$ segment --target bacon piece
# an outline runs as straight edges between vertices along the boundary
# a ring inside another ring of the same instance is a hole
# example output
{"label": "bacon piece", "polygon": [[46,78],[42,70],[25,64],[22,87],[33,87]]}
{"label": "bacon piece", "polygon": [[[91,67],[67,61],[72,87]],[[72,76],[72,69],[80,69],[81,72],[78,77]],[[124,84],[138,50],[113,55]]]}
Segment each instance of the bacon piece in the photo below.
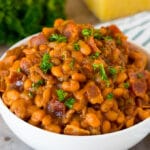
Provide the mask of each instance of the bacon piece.
{"label": "bacon piece", "polygon": [[32,65],[32,60],[27,58],[26,56],[26,58],[22,58],[20,63],[20,67],[23,72],[27,74],[29,74],[29,70]]}
{"label": "bacon piece", "polygon": [[77,25],[72,21],[69,21],[69,22],[65,24],[63,30],[63,34],[67,37],[69,41],[76,41],[78,39],[79,33]]}
{"label": "bacon piece", "polygon": [[31,38],[28,44],[30,48],[31,47],[37,47],[42,44],[46,44],[48,42],[46,38],[43,33],[42,33],[38,34],[38,35]]}
{"label": "bacon piece", "polygon": [[100,52],[100,49],[98,48],[94,39],[95,38],[91,36],[91,38],[90,36],[87,42],[87,44],[91,47],[94,52]]}
{"label": "bacon piece", "polygon": [[19,90],[20,91],[24,90],[23,89],[23,82],[25,79],[25,75],[19,72],[11,72],[8,78],[8,83],[9,85],[8,86],[12,87],[10,88],[15,88]]}
{"label": "bacon piece", "polygon": [[133,73],[129,73],[129,77],[132,89],[136,96],[143,97],[144,97],[145,94],[147,89],[146,79],[145,72],[143,71],[141,72],[137,72],[135,73],[131,72]]}
{"label": "bacon piece", "polygon": [[103,102],[103,98],[100,90],[96,84],[92,81],[91,81],[87,83],[87,86],[86,84],[84,91],[85,89],[85,95],[86,95],[88,99],[91,104],[101,104]]}
{"label": "bacon piece", "polygon": [[55,99],[53,99],[48,103],[47,107],[47,111],[51,114],[55,115],[56,117],[60,117],[64,116],[66,109],[65,105],[63,105],[65,104]]}

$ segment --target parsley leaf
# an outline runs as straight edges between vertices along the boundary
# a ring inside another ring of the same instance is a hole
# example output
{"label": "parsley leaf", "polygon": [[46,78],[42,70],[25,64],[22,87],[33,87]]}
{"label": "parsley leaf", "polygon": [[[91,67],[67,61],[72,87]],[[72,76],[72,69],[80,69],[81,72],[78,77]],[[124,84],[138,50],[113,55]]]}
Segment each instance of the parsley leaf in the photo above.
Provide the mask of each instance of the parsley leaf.
{"label": "parsley leaf", "polygon": [[125,82],[124,84],[124,88],[128,89],[130,86],[129,82]]}
{"label": "parsley leaf", "polygon": [[90,56],[92,59],[97,59],[99,57],[100,53],[101,52],[96,52]]}
{"label": "parsley leaf", "polygon": [[101,76],[102,80],[108,80],[108,78],[105,71],[103,64],[93,64],[93,66],[94,70],[99,69],[99,72]]}
{"label": "parsley leaf", "polygon": [[47,53],[45,53],[42,58],[42,60],[40,66],[41,70],[45,73],[46,73],[50,70],[53,65],[52,61],[51,63],[50,60],[50,55]]}
{"label": "parsley leaf", "polygon": [[120,38],[118,37],[116,40],[116,44],[118,45],[122,45],[122,42]]}
{"label": "parsley leaf", "polygon": [[115,76],[117,73],[117,72],[116,68],[112,67],[109,67],[108,69],[111,75]]}
{"label": "parsley leaf", "polygon": [[32,83],[32,88],[37,88],[44,84],[44,80],[39,80],[38,82],[34,83]]}
{"label": "parsley leaf", "polygon": [[66,42],[67,41],[67,37],[64,36],[60,34],[52,34],[49,39],[49,41],[53,41],[62,42]]}
{"label": "parsley leaf", "polygon": [[92,30],[90,29],[82,29],[81,33],[82,33],[83,36],[91,36],[92,34]]}
{"label": "parsley leaf", "polygon": [[34,93],[32,93],[31,90],[28,94],[28,96],[32,99],[34,97]]}
{"label": "parsley leaf", "polygon": [[137,78],[141,79],[142,77],[143,79],[143,74],[141,73],[137,73]]}
{"label": "parsley leaf", "polygon": [[65,107],[66,105],[70,110],[72,108],[74,103],[75,103],[75,99],[73,98],[69,98],[65,101],[64,105],[65,103]]}
{"label": "parsley leaf", "polygon": [[74,50],[79,51],[80,49],[80,45],[78,43],[74,43]]}
{"label": "parsley leaf", "polygon": [[57,90],[56,91],[58,98],[59,101],[63,101],[68,94],[66,93],[68,92],[66,92],[61,89]]}
{"label": "parsley leaf", "polygon": [[112,40],[114,39],[110,36],[105,36],[104,39],[106,41]]}
{"label": "parsley leaf", "polygon": [[111,98],[112,100],[114,96],[113,93],[109,93],[108,95],[107,93],[106,99],[110,100]]}
{"label": "parsley leaf", "polygon": [[72,70],[73,70],[75,62],[75,59],[72,59],[69,65]]}
{"label": "parsley leaf", "polygon": [[108,80],[108,78],[105,71],[103,64],[100,64],[100,73],[102,80]]}
{"label": "parsley leaf", "polygon": [[94,34],[94,38],[99,40],[102,39],[103,39],[103,35],[99,32],[95,32]]}

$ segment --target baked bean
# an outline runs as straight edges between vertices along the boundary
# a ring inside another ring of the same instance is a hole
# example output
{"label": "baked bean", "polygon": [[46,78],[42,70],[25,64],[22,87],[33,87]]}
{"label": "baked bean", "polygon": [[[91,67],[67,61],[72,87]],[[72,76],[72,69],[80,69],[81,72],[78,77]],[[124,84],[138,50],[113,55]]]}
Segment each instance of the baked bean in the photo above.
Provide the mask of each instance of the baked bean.
{"label": "baked bean", "polygon": [[110,121],[106,120],[104,120],[102,124],[102,133],[109,133],[111,130],[111,125]]}
{"label": "baked bean", "polygon": [[88,125],[94,128],[101,126],[100,125],[100,121],[96,115],[97,114],[91,113],[87,113],[85,117],[85,123],[86,121]]}
{"label": "baked bean", "polygon": [[33,113],[30,120],[29,121],[31,124],[36,125],[37,125],[41,122],[45,115],[45,111],[43,110],[39,110],[41,109],[37,110],[34,112]]}
{"label": "baked bean", "polygon": [[101,109],[102,112],[107,112],[113,107],[114,103],[114,101],[112,100],[105,100],[101,105],[100,109]]}
{"label": "baked bean", "polygon": [[79,82],[72,80],[68,81],[70,82],[66,82],[66,81],[62,83],[62,89],[69,92],[73,92],[77,91],[80,87],[80,86]]}
{"label": "baked bean", "polygon": [[61,131],[61,130],[60,126],[53,124],[48,125],[44,126],[46,130],[57,133],[60,133]]}
{"label": "baked bean", "polygon": [[120,112],[118,116],[117,121],[120,125],[121,124],[125,122],[125,116],[123,112]]}
{"label": "baked bean", "polygon": [[24,88],[25,90],[29,90],[30,89],[32,85],[32,81],[30,79],[26,79],[24,82]]}
{"label": "baked bean", "polygon": [[91,51],[91,49],[85,42],[80,40],[78,43],[80,45],[80,49],[81,53],[83,53],[85,55],[90,55]]}
{"label": "baked bean", "polygon": [[105,113],[106,118],[110,121],[116,121],[118,117],[118,113],[114,111],[111,110]]}
{"label": "baked bean", "polygon": [[17,100],[20,96],[19,92],[16,90],[12,89],[12,90],[5,91],[7,92],[3,95],[4,102],[9,106],[11,105],[13,101]]}
{"label": "baked bean", "polygon": [[80,82],[84,82],[86,79],[85,75],[80,73],[75,72],[75,73],[72,74],[72,79]]}
{"label": "baked bean", "polygon": [[49,115],[45,115],[43,119],[42,120],[42,124],[44,127],[49,126],[52,122],[52,117]]}
{"label": "baked bean", "polygon": [[58,77],[62,77],[63,76],[62,67],[60,66],[54,66],[51,68],[51,72],[54,76]]}
{"label": "baked bean", "polygon": [[127,78],[127,74],[124,72],[120,72],[117,77],[116,81],[118,84],[124,82]]}
{"label": "baked bean", "polygon": [[123,88],[117,88],[113,90],[113,94],[117,97],[123,96],[125,89]]}
{"label": "baked bean", "polygon": [[150,111],[148,110],[143,110],[142,108],[138,108],[138,114],[140,119],[143,120],[150,117]]}
{"label": "baked bean", "polygon": [[125,123],[127,128],[133,126],[134,124],[134,122],[135,118],[133,117],[131,117],[125,120],[127,121]]}
{"label": "baked bean", "polygon": [[28,117],[27,110],[27,105],[23,99],[18,99],[14,101],[13,101],[10,108],[12,112],[13,112],[19,117],[22,119],[26,119]]}

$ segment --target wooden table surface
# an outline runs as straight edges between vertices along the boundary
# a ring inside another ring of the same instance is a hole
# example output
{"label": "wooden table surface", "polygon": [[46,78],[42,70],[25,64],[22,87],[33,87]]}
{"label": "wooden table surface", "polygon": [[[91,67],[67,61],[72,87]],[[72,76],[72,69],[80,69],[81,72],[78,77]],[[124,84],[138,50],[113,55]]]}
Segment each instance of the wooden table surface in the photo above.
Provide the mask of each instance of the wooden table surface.
{"label": "wooden table surface", "polygon": [[[100,22],[87,8],[84,4],[82,0],[67,0],[66,11],[67,15],[69,19],[74,19],[76,22],[81,23],[89,23],[96,24]],[[4,122],[0,115],[0,150],[33,150],[25,144],[16,137],[10,130]],[[138,144],[129,150],[150,150],[150,135],[148,136]],[[4,46],[0,46],[0,57],[8,48],[8,46],[2,45]]]}

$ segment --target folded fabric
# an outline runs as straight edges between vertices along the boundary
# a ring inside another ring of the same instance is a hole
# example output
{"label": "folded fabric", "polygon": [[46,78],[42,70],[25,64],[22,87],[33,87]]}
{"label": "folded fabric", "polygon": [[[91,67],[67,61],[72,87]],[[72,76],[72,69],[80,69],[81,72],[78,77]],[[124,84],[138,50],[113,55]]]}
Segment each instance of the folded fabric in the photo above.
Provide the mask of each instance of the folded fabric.
{"label": "folded fabric", "polygon": [[94,27],[106,26],[110,24],[115,24],[128,36],[129,40],[133,40],[134,41],[138,44],[141,45],[150,50],[150,12],[144,12],[142,13],[136,14],[136,15],[120,19],[111,21],[112,22],[100,23],[102,24],[98,24]]}

